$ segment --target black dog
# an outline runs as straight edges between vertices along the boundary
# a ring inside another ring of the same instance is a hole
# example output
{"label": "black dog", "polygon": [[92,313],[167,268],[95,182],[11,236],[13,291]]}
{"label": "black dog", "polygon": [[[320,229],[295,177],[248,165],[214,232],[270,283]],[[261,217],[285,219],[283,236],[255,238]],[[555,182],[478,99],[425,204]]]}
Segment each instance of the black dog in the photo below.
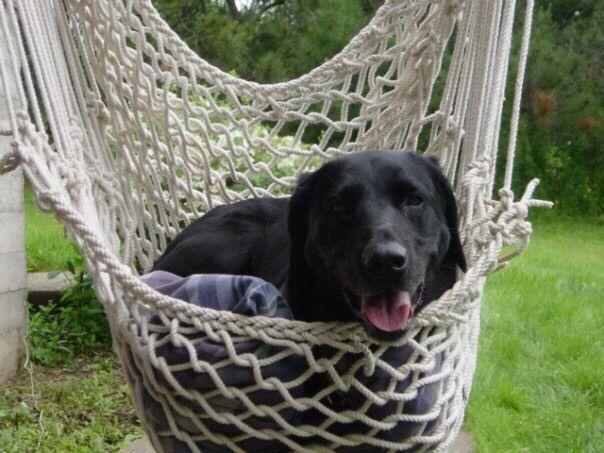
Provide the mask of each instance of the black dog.
{"label": "black dog", "polygon": [[410,152],[390,151],[368,151],[350,154],[327,163],[314,173],[303,175],[292,198],[252,199],[216,208],[189,226],[178,235],[155,264],[154,270],[163,270],[184,276],[196,273],[252,274],[282,288],[296,319],[308,321],[343,321],[362,320],[372,334],[383,337],[397,335],[405,329],[409,318],[422,304],[437,298],[455,283],[457,266],[465,271],[466,264],[458,233],[456,203],[451,187],[436,161]]}

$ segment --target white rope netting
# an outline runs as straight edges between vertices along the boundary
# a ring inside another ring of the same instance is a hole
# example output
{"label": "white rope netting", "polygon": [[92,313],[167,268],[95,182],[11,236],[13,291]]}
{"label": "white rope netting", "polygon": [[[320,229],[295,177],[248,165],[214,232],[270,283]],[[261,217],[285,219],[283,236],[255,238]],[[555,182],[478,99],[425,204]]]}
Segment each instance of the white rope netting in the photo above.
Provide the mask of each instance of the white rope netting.
{"label": "white rope netting", "polygon": [[[0,163],[1,171],[8,171],[21,162],[40,206],[55,213],[75,238],[84,253],[99,296],[110,320],[116,350],[125,368],[142,423],[156,449],[220,450],[219,446],[236,451],[255,449],[329,451],[342,448],[447,449],[460,428],[475,366],[480,300],[485,277],[526,246],[530,232],[527,209],[548,204],[532,198],[536,180],[516,202],[510,189],[521,89],[528,48],[533,2],[528,0],[503,190],[498,201],[491,200],[516,0],[387,0],[370,23],[335,57],[293,81],[263,85],[234,77],[196,56],[161,18],[149,0],[5,0],[0,11],[1,39],[11,55],[11,64],[0,66],[0,76],[14,136],[14,151]],[[395,344],[382,344],[367,337],[359,325],[296,322],[264,317],[249,317],[197,307],[157,293],[137,279],[182,228],[213,206],[248,197],[285,194],[292,188],[297,174],[314,168],[333,156],[358,150],[403,148],[438,155],[447,175],[455,184],[469,269],[451,290],[419,312],[406,336]],[[194,345],[207,340],[223,348],[220,361],[199,359]],[[244,386],[226,385],[223,373],[236,369],[252,379]],[[202,389],[181,378],[183,372],[194,372],[213,383]],[[289,364],[288,377],[270,373],[276,363]],[[309,396],[307,384],[320,377],[323,386]],[[519,248],[501,259],[501,248],[514,244]],[[335,410],[340,400],[347,400],[347,410]],[[184,354],[166,355],[166,348],[175,348]],[[241,344],[255,345],[241,353]]]}

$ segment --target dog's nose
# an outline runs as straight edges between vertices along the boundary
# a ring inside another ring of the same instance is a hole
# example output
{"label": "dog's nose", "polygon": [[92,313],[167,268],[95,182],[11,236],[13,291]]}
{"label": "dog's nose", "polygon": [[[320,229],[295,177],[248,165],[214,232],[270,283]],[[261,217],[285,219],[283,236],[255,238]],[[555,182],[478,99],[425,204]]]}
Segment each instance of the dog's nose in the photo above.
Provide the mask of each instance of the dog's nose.
{"label": "dog's nose", "polygon": [[404,270],[407,259],[407,250],[399,243],[393,241],[379,244],[370,247],[366,254],[365,264],[368,269],[373,272],[399,272]]}

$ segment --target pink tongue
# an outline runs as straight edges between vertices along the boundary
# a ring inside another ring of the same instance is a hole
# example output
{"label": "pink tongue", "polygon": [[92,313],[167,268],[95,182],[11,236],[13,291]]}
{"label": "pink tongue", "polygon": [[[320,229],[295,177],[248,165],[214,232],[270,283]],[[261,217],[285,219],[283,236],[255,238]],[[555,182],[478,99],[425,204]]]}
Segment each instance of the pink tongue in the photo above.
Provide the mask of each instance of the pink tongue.
{"label": "pink tongue", "polygon": [[392,332],[402,330],[405,328],[409,319],[413,313],[413,309],[411,305],[410,296],[409,292],[396,292],[394,293],[386,293],[362,299],[362,303],[361,312],[366,321],[378,329],[387,332]]}

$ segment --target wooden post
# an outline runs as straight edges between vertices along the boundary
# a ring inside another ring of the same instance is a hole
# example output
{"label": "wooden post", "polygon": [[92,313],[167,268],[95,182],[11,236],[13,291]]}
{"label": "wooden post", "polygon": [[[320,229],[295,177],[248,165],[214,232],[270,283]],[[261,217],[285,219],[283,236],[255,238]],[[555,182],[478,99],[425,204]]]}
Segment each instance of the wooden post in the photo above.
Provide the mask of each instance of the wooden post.
{"label": "wooden post", "polygon": [[[25,237],[24,202],[23,195],[24,185],[22,169],[18,166],[15,170],[0,176],[0,384],[6,381],[16,373],[21,363],[25,346],[25,337],[27,322],[26,302],[27,280],[25,249]],[[3,42],[0,46],[0,66],[4,67],[5,80],[0,77],[0,158],[12,151],[11,144],[13,140],[9,121],[7,100],[4,92],[8,92],[14,106],[18,106],[17,90],[14,72],[11,68],[10,56],[6,45]],[[7,84],[8,90],[4,89],[3,83]]]}

